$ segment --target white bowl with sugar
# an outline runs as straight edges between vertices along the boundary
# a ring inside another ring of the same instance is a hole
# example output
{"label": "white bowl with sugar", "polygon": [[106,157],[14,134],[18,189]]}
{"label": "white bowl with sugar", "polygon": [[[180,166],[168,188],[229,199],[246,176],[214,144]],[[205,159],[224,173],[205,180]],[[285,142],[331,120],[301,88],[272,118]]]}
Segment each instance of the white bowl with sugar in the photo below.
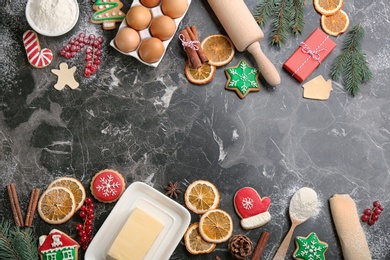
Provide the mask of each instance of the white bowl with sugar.
{"label": "white bowl with sugar", "polygon": [[79,16],[79,6],[76,0],[28,0],[25,13],[27,21],[33,30],[42,35],[49,36],[59,36],[64,34],[70,31],[76,24],[78,20]]}

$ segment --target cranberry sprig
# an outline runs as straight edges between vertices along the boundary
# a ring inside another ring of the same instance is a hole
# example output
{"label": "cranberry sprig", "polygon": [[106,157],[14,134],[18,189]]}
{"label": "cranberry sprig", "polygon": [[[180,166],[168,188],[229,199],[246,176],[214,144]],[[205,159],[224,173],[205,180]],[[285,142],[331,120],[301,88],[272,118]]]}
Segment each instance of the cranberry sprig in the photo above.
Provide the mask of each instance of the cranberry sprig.
{"label": "cranberry sprig", "polygon": [[94,213],[94,205],[91,198],[86,198],[83,207],[82,205],[79,211],[79,215],[83,221],[83,223],[80,223],[76,224],[76,230],[78,231],[79,239],[78,241],[81,247],[85,250],[86,250],[91,242],[93,237],[92,234],[93,227]]}
{"label": "cranberry sprig", "polygon": [[86,54],[85,58],[86,62],[84,70],[84,76],[89,77],[97,72],[98,67],[101,63],[102,48],[102,44],[105,40],[100,36],[96,37],[93,33],[88,36],[84,33],[80,33],[80,34],[69,41],[68,44],[63,47],[60,51],[60,55],[68,59],[75,57],[80,50],[87,46],[86,50]]}
{"label": "cranberry sprig", "polygon": [[364,210],[364,212],[362,216],[361,215],[361,219],[363,222],[367,222],[367,224],[371,226],[372,225],[378,220],[380,214],[384,209],[384,208],[380,203],[379,201],[374,201],[373,204],[373,208],[371,209],[368,208]]}

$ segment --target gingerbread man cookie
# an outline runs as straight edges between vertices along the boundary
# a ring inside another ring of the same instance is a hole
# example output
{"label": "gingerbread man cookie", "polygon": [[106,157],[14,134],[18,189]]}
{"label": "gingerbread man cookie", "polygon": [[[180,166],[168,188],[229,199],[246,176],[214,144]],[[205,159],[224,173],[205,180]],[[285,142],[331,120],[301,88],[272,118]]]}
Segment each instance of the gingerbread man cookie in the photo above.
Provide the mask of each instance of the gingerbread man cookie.
{"label": "gingerbread man cookie", "polygon": [[59,67],[61,68],[59,70],[55,69],[50,70],[52,73],[58,76],[58,80],[56,84],[54,85],[54,89],[61,90],[67,85],[72,89],[78,88],[79,84],[74,78],[74,72],[76,71],[76,67],[68,68],[68,64],[64,63],[61,63]]}
{"label": "gingerbread man cookie", "polygon": [[253,229],[262,226],[270,221],[271,217],[270,213],[268,211],[271,202],[270,198],[266,197],[261,198],[257,191],[252,188],[248,187],[244,187],[237,191],[234,197],[234,206],[236,211],[238,215],[242,218],[241,223],[242,228],[247,229]]}
{"label": "gingerbread man cookie", "polygon": [[53,59],[53,55],[51,50],[46,48],[42,49],[41,48],[39,43],[38,36],[35,31],[31,30],[27,30],[23,35],[23,42],[27,55],[29,63],[33,66],[37,68],[43,68],[49,65]]}

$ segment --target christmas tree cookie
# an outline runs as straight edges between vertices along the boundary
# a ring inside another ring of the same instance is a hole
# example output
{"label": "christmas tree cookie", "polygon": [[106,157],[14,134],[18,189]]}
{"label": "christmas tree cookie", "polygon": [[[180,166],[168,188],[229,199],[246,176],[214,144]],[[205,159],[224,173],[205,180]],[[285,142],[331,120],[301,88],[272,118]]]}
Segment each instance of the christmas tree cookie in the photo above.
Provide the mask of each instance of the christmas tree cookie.
{"label": "christmas tree cookie", "polygon": [[39,254],[40,254],[41,260],[50,260],[54,259],[59,260],[71,259],[76,260],[78,259],[78,248],[80,247],[78,243],[67,235],[59,230],[53,229],[48,236],[44,235],[39,238],[39,242],[40,246],[38,250]]}
{"label": "christmas tree cookie", "polygon": [[245,60],[241,60],[237,66],[225,69],[225,73],[228,79],[224,89],[230,90],[234,90],[240,98],[245,98],[248,93],[252,91],[256,92],[260,90],[260,86],[258,82],[259,73],[257,69],[249,66]]}
{"label": "christmas tree cookie", "polygon": [[322,241],[321,242],[316,234],[317,233],[312,232],[306,237],[297,236],[295,241],[297,247],[293,254],[293,258],[297,260],[325,260],[325,253],[328,248],[328,244]]}
{"label": "christmas tree cookie", "polygon": [[241,223],[242,228],[247,229],[253,229],[264,225],[271,220],[271,216],[268,210],[271,202],[270,198],[266,197],[261,198],[257,191],[252,188],[248,187],[244,187],[237,191],[234,197],[234,207],[238,215],[242,218]]}
{"label": "christmas tree cookie", "polygon": [[103,29],[106,30],[112,30],[116,28],[116,23],[121,22],[125,17],[125,13],[124,13],[120,10],[123,6],[123,3],[119,0],[96,0],[93,6],[93,10],[95,11],[91,18],[91,22],[97,24],[102,24]]}

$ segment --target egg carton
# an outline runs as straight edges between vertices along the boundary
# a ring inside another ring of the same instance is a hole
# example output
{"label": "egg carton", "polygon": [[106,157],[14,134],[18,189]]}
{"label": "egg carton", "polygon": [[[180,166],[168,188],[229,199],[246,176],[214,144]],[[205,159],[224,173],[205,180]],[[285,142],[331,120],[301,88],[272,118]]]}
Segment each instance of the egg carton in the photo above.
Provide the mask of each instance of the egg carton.
{"label": "egg carton", "polygon": [[[173,19],[176,25],[176,29],[175,32],[171,38],[167,40],[162,41],[162,42],[164,46],[164,51],[160,59],[156,62],[152,63],[148,63],[142,60],[138,54],[139,45],[136,50],[127,53],[122,51],[117,48],[115,44],[114,39],[111,40],[110,45],[114,48],[121,53],[125,55],[131,56],[136,58],[142,63],[149,66],[156,67],[158,66],[164,56],[168,46],[175,34],[181,21],[187,12],[189,7],[191,3],[191,0],[187,0],[188,4],[187,9],[181,17]],[[147,8],[151,11],[152,15],[152,20],[157,17],[162,16],[164,15],[161,9],[161,1],[160,4],[155,7],[151,8]],[[145,39],[152,37],[149,30],[150,24],[147,28],[138,31],[140,38],[141,42]],[[118,32],[121,28],[128,27],[129,27],[126,22],[126,18],[124,18],[119,27]],[[142,5],[139,0],[134,0],[130,8],[134,6],[141,5]]]}

